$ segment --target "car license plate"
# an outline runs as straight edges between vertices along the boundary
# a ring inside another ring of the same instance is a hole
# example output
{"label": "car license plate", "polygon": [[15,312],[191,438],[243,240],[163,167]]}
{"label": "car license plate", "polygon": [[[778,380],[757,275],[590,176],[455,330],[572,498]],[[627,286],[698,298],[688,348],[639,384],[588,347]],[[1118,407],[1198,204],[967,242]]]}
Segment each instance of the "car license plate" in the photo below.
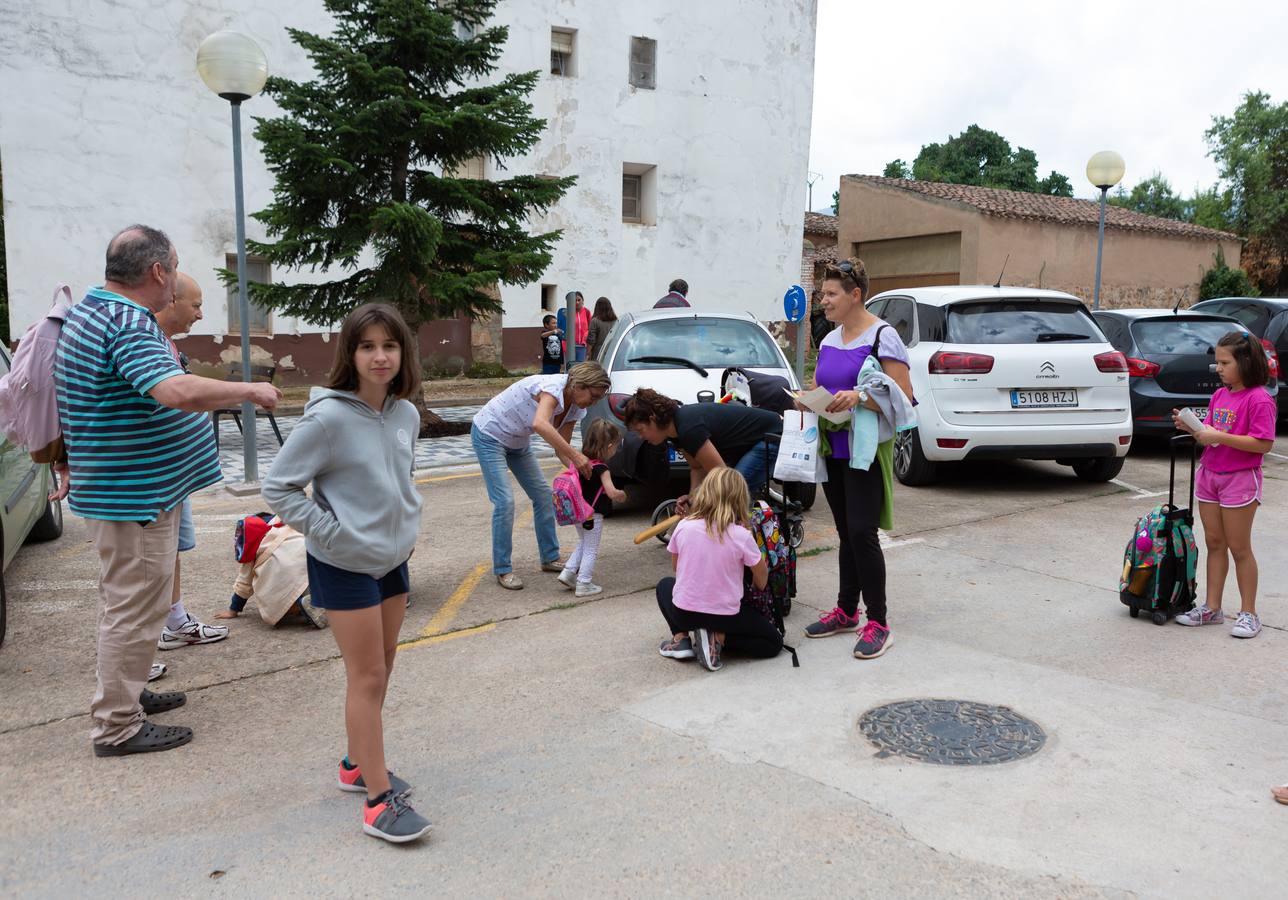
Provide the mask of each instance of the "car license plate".
{"label": "car license plate", "polygon": [[1204,407],[1192,407],[1193,411],[1196,417],[1202,422],[1207,418],[1208,412],[1208,408]]}
{"label": "car license plate", "polygon": [[675,463],[678,459],[678,455],[676,449],[672,446],[668,446],[668,457],[670,463]]}
{"label": "car license plate", "polygon": [[1015,389],[1010,392],[1012,408],[1047,408],[1078,407],[1078,398],[1076,389],[1060,390],[1045,389],[1037,390],[1029,390]]}

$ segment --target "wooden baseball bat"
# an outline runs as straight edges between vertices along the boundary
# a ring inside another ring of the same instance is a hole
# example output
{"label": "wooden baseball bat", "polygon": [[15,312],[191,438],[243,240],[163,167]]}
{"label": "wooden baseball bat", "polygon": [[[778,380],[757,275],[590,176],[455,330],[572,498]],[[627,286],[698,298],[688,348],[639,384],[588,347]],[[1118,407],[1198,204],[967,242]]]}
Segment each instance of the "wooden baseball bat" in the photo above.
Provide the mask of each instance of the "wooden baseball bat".
{"label": "wooden baseball bat", "polygon": [[634,544],[638,545],[666,531],[680,521],[682,517],[679,514],[671,516],[646,530],[640,532],[634,538]]}

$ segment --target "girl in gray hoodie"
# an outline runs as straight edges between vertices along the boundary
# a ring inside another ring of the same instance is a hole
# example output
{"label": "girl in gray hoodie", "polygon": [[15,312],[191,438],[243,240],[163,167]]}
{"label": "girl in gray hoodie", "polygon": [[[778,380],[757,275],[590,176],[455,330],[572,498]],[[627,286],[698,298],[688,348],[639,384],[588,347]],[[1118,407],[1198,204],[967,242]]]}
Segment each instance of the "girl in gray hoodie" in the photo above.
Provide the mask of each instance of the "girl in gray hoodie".
{"label": "girl in gray hoodie", "polygon": [[[353,311],[342,324],[329,385],[313,390],[304,414],[277,455],[261,491],[270,508],[305,537],[310,591],[314,604],[325,609],[346,668],[347,684],[345,715],[349,751],[338,767],[339,789],[366,794],[363,829],[368,834],[398,843],[417,839],[430,831],[430,823],[406,801],[412,787],[387,770],[383,740],[382,708],[409,593],[408,561],[417,539],[421,498],[413,483],[414,445],[421,420],[408,398],[421,388],[415,338],[397,310],[384,304],[367,304]],[[312,483],[312,497],[304,491]]]}

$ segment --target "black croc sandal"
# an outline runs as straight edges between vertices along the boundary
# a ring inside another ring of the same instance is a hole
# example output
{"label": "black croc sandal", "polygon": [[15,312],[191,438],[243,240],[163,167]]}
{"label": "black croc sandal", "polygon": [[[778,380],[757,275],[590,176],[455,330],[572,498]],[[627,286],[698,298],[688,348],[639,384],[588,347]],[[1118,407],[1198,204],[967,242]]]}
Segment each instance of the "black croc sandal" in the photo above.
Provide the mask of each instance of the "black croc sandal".
{"label": "black croc sandal", "polygon": [[145,714],[150,716],[168,711],[183,706],[186,702],[186,694],[182,692],[155,692],[145,689],[140,696],[140,703]]}
{"label": "black croc sandal", "polygon": [[160,727],[146,721],[140,730],[133,737],[117,745],[101,744],[94,744],[94,754],[99,757],[122,756],[137,753],[157,752],[176,748],[188,743],[193,739],[192,729],[180,726]]}

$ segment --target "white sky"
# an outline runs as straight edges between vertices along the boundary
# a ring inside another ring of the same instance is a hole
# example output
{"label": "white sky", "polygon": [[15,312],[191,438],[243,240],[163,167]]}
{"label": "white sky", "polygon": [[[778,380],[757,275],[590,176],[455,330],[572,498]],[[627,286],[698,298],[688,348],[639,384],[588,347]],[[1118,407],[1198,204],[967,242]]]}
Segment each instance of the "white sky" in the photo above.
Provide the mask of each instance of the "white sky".
{"label": "white sky", "polygon": [[810,171],[822,176],[813,187],[813,209],[828,211],[841,174],[881,174],[886,163],[900,157],[910,165],[924,143],[942,142],[975,123],[1037,153],[1039,178],[1054,169],[1069,177],[1079,198],[1097,195],[1085,177],[1086,160],[1099,149],[1117,150],[1127,163],[1123,185],[1128,188],[1158,169],[1182,195],[1217,181],[1217,171],[1202,135],[1215,115],[1230,115],[1248,90],[1266,90],[1277,103],[1288,99],[1288,62],[1281,45],[1288,32],[1288,3],[1274,0],[1225,0],[1221,3],[1158,0],[986,2],[911,0],[890,3],[819,0]]}

